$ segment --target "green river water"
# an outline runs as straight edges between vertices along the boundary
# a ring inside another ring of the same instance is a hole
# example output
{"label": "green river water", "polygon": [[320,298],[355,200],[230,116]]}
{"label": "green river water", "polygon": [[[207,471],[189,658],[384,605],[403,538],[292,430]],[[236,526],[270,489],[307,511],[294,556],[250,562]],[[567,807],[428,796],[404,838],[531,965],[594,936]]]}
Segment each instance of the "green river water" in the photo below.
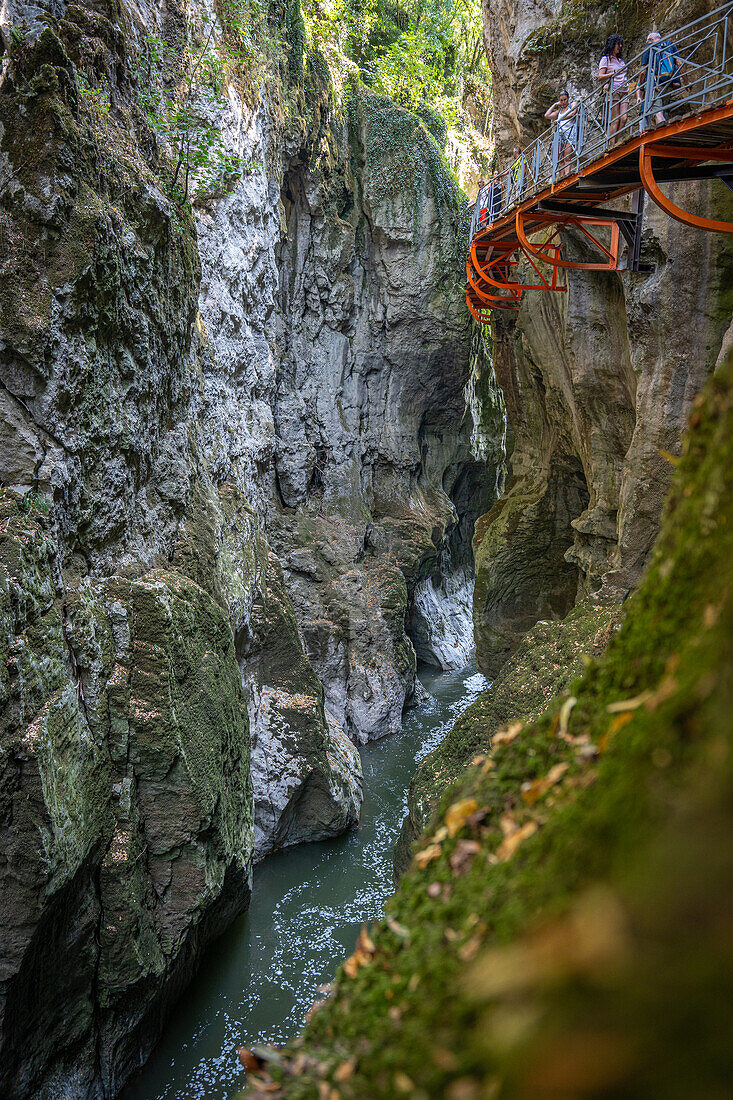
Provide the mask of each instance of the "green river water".
{"label": "green river water", "polygon": [[392,890],[392,850],[406,810],[406,792],[418,761],[439,743],[458,714],[488,685],[471,664],[459,672],[421,671],[420,678],[430,697],[406,714],[401,734],[361,748],[364,777],[364,802],[360,828],[333,840],[299,846],[271,856],[255,868],[251,907],[205,955],[198,975],[186,991],[148,1063],[123,1094],[124,1100],[230,1100],[244,1084],[244,1073],[236,1056],[236,1047],[257,1042],[284,1042],[301,1030],[304,1014],[316,998],[318,986],[330,980],[341,961],[352,951],[362,922],[378,919]]}

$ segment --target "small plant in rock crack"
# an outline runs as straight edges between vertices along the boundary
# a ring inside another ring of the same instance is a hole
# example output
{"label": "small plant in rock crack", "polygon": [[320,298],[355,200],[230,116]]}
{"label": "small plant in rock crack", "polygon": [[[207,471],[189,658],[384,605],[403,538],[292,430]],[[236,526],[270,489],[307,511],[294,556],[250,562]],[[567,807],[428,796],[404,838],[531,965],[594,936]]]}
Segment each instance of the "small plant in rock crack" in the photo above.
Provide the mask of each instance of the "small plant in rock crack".
{"label": "small plant in rock crack", "polygon": [[236,152],[226,149],[220,130],[211,117],[216,118],[227,103],[222,91],[226,76],[226,63],[214,40],[214,24],[210,23],[202,46],[195,48],[188,44],[172,46],[155,36],[147,36],[145,51],[140,56],[135,67],[138,86],[137,99],[151,126],[173,154],[174,162],[169,182],[169,192],[175,203],[181,207],[188,201],[222,190],[245,172],[252,172],[256,167]]}
{"label": "small plant in rock crack", "polygon": [[92,117],[97,122],[110,111],[110,99],[108,90],[102,85],[93,86],[86,75],[82,70],[75,68],[76,83],[81,102]]}
{"label": "small plant in rock crack", "polygon": [[35,490],[28,490],[23,496],[19,504],[19,509],[22,513],[27,515],[32,513],[33,511],[37,511],[45,515],[49,513],[49,502]]}

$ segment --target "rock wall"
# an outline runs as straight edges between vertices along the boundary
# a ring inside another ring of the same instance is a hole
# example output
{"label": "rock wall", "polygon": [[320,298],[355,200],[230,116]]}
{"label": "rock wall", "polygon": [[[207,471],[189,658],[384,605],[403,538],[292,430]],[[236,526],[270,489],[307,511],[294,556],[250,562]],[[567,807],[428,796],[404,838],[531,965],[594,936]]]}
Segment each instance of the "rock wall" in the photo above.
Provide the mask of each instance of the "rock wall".
{"label": "rock wall", "polygon": [[[727,237],[695,230],[672,221],[647,199],[642,257],[656,266],[653,274],[567,272],[567,294],[528,294],[516,319],[499,318],[493,326],[495,369],[505,397],[509,423],[510,475],[505,496],[478,522],[475,535],[477,567],[474,613],[480,667],[491,675],[516,645],[519,635],[541,618],[563,616],[579,596],[622,597],[636,584],[649,558],[673,468],[667,455],[678,455],[681,435],[693,399],[712,370],[731,320],[733,251]],[[506,156],[515,142],[523,146],[546,127],[542,114],[564,85],[575,94],[592,88],[604,37],[617,27],[624,33],[628,58],[638,51],[651,25],[671,29],[702,13],[701,5],[654,6],[641,14],[631,7],[591,5],[580,18],[560,5],[501,3],[484,5],[485,42],[495,77],[495,134],[500,155]],[[720,184],[678,184],[674,189],[675,202],[729,220],[733,217],[731,194]]]}
{"label": "rock wall", "polygon": [[[354,743],[396,732],[414,687],[416,659],[409,626],[422,653],[445,665],[461,659],[466,627],[457,627],[455,657],[439,637],[455,591],[466,592],[470,531],[494,483],[493,452],[476,459],[466,398],[470,351],[456,246],[460,202],[433,144],[411,114],[359,93],[343,109],[316,58],[294,75],[289,64],[198,103],[199,116],[249,168],[191,205],[176,200],[170,154],[141,109],[141,52],[150,33],[166,44],[202,39],[199,16],[176,7],[100,3],[6,7],[0,80],[0,479],[0,648],[0,868],[8,907],[0,938],[0,1092],[10,1100],[111,1097],[146,1056],[206,944],[248,903],[251,863],[279,846],[330,836],[357,823],[361,802],[361,766]],[[379,141],[390,125],[410,134],[416,160],[409,177],[396,171]]]}

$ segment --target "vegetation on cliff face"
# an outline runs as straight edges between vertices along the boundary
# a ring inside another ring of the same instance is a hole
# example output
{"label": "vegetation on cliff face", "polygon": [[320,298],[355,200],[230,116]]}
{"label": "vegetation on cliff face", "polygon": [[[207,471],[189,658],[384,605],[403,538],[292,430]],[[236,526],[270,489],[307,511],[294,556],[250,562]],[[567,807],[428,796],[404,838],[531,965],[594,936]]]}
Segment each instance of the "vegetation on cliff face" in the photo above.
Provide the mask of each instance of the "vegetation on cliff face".
{"label": "vegetation on cliff face", "polygon": [[730,713],[733,702],[733,363],[729,362],[697,399],[653,561],[606,653],[540,721],[485,731],[491,745],[447,793],[383,920],[361,936],[356,951],[339,972],[334,991],[272,1071],[281,1095],[292,1097],[446,1097],[452,1100],[505,1096],[724,1096],[730,1079],[731,927],[725,906],[733,881],[733,749]]}
{"label": "vegetation on cliff face", "polygon": [[589,661],[604,651],[620,621],[620,609],[616,604],[606,603],[595,605],[589,600],[577,606],[565,619],[540,622],[524,636],[516,652],[501,669],[490,690],[464,711],[439,746],[421,761],[408,791],[408,815],[405,819],[395,854],[395,869],[399,874],[409,865],[412,844],[430,821],[445,790],[460,777],[473,758],[489,750],[492,731],[512,723],[534,721],[547,710],[559,694],[581,675]]}

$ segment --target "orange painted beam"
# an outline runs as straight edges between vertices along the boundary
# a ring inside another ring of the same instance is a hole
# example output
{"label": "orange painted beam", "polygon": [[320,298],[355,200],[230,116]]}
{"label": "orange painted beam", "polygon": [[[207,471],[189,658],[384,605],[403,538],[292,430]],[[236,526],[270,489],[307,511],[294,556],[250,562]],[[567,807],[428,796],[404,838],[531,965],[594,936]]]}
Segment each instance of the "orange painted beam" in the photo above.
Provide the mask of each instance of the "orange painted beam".
{"label": "orange painted beam", "polygon": [[651,158],[655,155],[653,147],[644,146],[640,150],[639,160],[641,180],[645,189],[656,204],[670,216],[683,224],[714,232],[733,233],[733,223],[716,220],[702,217],[685,210],[678,206],[662,192],[654,176]]}
{"label": "orange painted beam", "polygon": [[655,142],[645,144],[653,156],[674,159],[687,159],[699,162],[714,161],[721,161],[728,162],[733,161],[733,146],[727,146],[712,148],[685,146],[678,146]]}
{"label": "orange painted beam", "polygon": [[[524,249],[542,261],[564,269],[580,270],[612,271],[617,269],[619,244],[619,230],[617,222],[612,219],[588,218],[572,215],[557,215],[547,214],[543,215],[544,221],[530,228],[530,233],[546,224],[557,224],[561,228],[571,225],[581,230],[584,234],[607,258],[605,262],[584,262],[563,260],[559,254],[553,257],[543,251],[546,245],[538,247],[530,242],[525,231],[522,212],[517,210],[516,219],[517,235]],[[609,250],[594,236],[585,229],[584,224],[611,227],[611,245]]]}

